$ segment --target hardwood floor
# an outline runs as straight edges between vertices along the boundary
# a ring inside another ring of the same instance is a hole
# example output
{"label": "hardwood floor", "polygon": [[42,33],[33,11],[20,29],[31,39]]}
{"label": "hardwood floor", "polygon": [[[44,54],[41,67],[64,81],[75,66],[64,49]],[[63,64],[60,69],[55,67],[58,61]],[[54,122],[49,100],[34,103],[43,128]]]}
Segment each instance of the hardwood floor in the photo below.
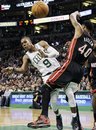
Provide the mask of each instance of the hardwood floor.
{"label": "hardwood floor", "polygon": [[[0,108],[0,130],[31,130],[31,129],[26,127],[27,125],[27,123],[32,122],[30,121],[36,120],[39,115],[41,110],[33,109],[26,109],[18,108],[20,109],[14,108]],[[84,128],[84,130],[91,130],[93,125],[93,115],[92,111],[85,111],[87,112],[83,111],[84,112],[80,111],[80,117],[82,125]],[[70,126],[71,118],[71,112],[66,110],[60,109],[60,112],[62,115],[64,127],[64,130],[71,130],[71,124]],[[56,122],[55,117],[55,115],[52,110],[49,110],[49,119],[50,117],[52,127],[48,128],[47,127],[46,130],[56,130],[58,129],[55,126]],[[37,129],[40,130],[45,130],[45,129],[46,128],[41,128],[43,129]]]}

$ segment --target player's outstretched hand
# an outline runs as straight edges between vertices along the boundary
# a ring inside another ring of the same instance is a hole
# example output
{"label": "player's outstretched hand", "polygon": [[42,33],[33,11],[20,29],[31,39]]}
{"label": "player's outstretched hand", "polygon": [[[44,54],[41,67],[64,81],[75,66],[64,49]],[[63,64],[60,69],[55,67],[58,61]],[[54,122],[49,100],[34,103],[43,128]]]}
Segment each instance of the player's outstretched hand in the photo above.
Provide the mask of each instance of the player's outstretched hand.
{"label": "player's outstretched hand", "polygon": [[2,69],[2,71],[0,72],[7,74],[12,74],[14,69],[13,67],[9,67]]}

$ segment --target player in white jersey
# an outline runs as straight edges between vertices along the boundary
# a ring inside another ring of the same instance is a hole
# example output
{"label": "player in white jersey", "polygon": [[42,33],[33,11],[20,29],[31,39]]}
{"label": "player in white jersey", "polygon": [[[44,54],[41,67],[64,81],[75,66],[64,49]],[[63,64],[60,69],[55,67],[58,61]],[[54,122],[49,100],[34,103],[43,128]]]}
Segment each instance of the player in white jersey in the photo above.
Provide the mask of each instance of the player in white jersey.
{"label": "player in white jersey", "polygon": [[[21,40],[21,44],[23,48],[27,51],[23,57],[23,61],[22,66],[17,68],[18,67],[13,68],[15,67],[8,67],[3,70],[4,73],[4,71],[9,73],[16,72],[22,73],[26,72],[28,68],[28,63],[30,59],[32,65],[36,68],[37,68],[40,73],[41,73],[42,77],[44,83],[46,83],[46,81],[49,77],[53,71],[55,71],[58,67],[59,69],[60,65],[56,58],[59,56],[59,52],[52,47],[45,41],[43,41],[43,40],[34,45],[32,43],[31,39],[28,37],[24,36]],[[51,102],[52,108],[54,112],[56,115],[56,125],[58,129],[58,130],[62,130],[63,128],[62,120],[61,115],[60,113],[59,115],[59,111],[57,105],[56,105],[58,93],[59,92],[58,89],[54,91],[51,94]],[[28,123],[28,127],[31,127],[31,123]],[[46,111],[48,111],[47,109]],[[48,116],[47,114],[46,116]]]}
{"label": "player in white jersey", "polygon": [[[49,52],[47,52],[47,49],[45,53],[44,51],[45,57],[42,57],[41,53],[40,52],[40,51],[31,52],[27,51],[26,54],[30,60],[33,66],[38,69],[38,71],[42,74],[42,78],[43,77],[47,75],[55,70],[59,67],[60,67],[60,65],[56,58],[52,57],[54,56],[49,57],[49,55],[47,58],[47,53],[51,53]],[[52,54],[54,52],[57,57],[59,54],[56,50],[51,47],[47,47],[52,49],[50,50],[53,51]],[[38,50],[38,47],[39,46],[40,49],[42,49],[39,44],[39,43],[37,43],[35,46],[37,50]],[[36,45],[38,44],[38,45],[37,47]]]}

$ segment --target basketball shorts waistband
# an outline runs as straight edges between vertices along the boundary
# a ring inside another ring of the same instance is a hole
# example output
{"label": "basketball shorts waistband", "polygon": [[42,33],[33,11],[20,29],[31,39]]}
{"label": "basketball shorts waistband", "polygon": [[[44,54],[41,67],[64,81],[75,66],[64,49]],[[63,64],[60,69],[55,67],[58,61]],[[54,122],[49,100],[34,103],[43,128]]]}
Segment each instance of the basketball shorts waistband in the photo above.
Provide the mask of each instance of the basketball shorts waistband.
{"label": "basketball shorts waistband", "polygon": [[53,71],[49,72],[46,74],[41,77],[44,77],[51,74],[59,68],[57,68]]}

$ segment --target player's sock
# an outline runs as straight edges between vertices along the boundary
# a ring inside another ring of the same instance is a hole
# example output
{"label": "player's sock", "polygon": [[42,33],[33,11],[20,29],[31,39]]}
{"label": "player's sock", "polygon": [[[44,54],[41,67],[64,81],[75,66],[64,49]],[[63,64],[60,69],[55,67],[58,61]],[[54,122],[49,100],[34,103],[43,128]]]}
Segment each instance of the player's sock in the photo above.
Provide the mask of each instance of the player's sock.
{"label": "player's sock", "polygon": [[57,116],[61,115],[60,114],[58,109],[55,111],[54,112],[56,115]]}
{"label": "player's sock", "polygon": [[73,118],[77,116],[77,113],[72,113],[72,116]]}

